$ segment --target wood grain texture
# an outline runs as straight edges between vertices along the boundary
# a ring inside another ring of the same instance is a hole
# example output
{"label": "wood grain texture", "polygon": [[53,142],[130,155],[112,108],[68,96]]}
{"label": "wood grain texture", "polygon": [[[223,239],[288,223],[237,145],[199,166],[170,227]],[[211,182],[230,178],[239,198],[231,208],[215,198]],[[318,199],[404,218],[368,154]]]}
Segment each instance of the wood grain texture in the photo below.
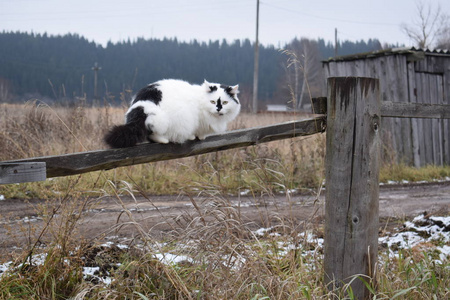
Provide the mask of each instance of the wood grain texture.
{"label": "wood grain texture", "polygon": [[45,162],[30,162],[12,163],[0,162],[0,184],[21,183],[25,182],[29,182],[42,181],[46,179],[46,166]]}
{"label": "wood grain texture", "polygon": [[[449,111],[447,107],[414,106],[419,103],[427,105],[435,104],[440,105],[450,105],[450,56],[446,54],[439,54],[421,51],[412,51],[406,52],[392,51],[379,55],[362,55],[350,60],[330,60],[324,63],[325,77],[348,76],[356,76],[378,78],[380,82],[380,92],[381,100],[395,102],[396,107],[385,106],[383,125],[383,142],[388,150],[386,159],[393,159],[398,163],[403,163],[419,167],[431,164],[444,165],[450,165],[450,134]],[[398,106],[399,101],[406,106]]]}
{"label": "wood grain texture", "polygon": [[381,110],[381,115],[384,117],[411,118],[448,119],[450,119],[450,105],[435,104],[419,103],[400,103],[387,101],[382,103]]}
{"label": "wood grain texture", "polygon": [[319,117],[298,121],[294,121],[262,127],[232,131],[219,135],[209,136],[203,141],[188,141],[182,144],[166,144],[148,143],[128,148],[93,151],[62,155],[31,158],[7,162],[45,162],[47,169],[47,178],[79,174],[95,171],[112,169],[119,167],[139,164],[185,157],[236,148],[249,146],[272,141],[315,134],[325,130],[326,117],[320,115]]}
{"label": "wood grain texture", "polygon": [[[380,137],[380,106],[379,83],[377,79],[370,78],[341,77],[328,79],[328,101],[326,169],[326,190],[324,248],[324,267],[326,282],[331,286],[349,282],[352,276],[359,274],[371,276],[377,257],[378,233],[379,173]],[[368,297],[368,291],[360,279],[352,282],[352,287],[357,299],[364,299]]]}

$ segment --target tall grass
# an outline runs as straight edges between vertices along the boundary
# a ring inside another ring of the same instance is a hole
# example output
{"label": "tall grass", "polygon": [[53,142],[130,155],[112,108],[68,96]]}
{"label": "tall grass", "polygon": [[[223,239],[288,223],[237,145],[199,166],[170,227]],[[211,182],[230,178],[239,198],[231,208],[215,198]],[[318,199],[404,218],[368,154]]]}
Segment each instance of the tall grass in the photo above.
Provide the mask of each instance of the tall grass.
{"label": "tall grass", "polygon": [[[245,192],[255,195],[256,203],[260,194],[273,195],[281,192],[286,194],[285,201],[290,201],[291,189],[320,193],[324,177],[324,134],[311,137],[286,140],[234,150],[169,161],[126,167],[109,171],[57,178],[43,182],[0,186],[0,194],[8,197],[48,199],[34,208],[41,221],[24,229],[28,241],[14,257],[10,270],[0,276],[0,299],[335,299],[352,298],[349,286],[331,292],[323,285],[322,252],[318,236],[323,236],[323,226],[307,222],[300,227],[296,218],[283,216],[260,205],[257,210],[264,226],[268,228],[263,234],[257,234],[258,225],[245,218],[240,209],[229,202],[229,195]],[[66,153],[104,148],[102,137],[112,124],[119,124],[123,118],[124,108],[94,107],[56,108],[35,102],[24,106],[1,104],[0,109],[0,138],[1,160]],[[419,260],[414,252],[405,251],[396,259],[385,258],[377,265],[376,284],[367,283],[377,299],[431,299],[446,299],[449,295],[450,275],[448,265],[438,265],[426,255]],[[156,239],[122,200],[124,195],[138,194],[144,197],[159,194],[184,194],[190,197],[195,212],[186,212],[174,218],[167,215],[162,221],[170,228],[162,239]],[[83,236],[78,230],[87,210],[94,208],[103,195],[114,197],[122,209],[114,230],[118,231],[123,226],[133,226],[136,233],[126,249],[104,245],[102,240]],[[296,115],[242,115],[231,125],[231,129],[250,127],[285,121],[300,116]],[[97,273],[90,275],[82,274],[85,267],[99,267]],[[202,196],[209,205],[198,204],[197,195]],[[309,238],[305,232],[315,234],[315,238]]]}
{"label": "tall grass", "polygon": [[[74,202],[62,196],[60,204],[50,211],[43,209],[45,227],[40,230],[38,241],[47,241],[45,247],[35,247],[36,243],[15,261],[14,267],[0,277],[0,299],[351,299],[351,288],[347,285],[340,289],[329,291],[324,285],[322,269],[322,249],[318,238],[309,238],[312,231],[318,236],[324,235],[320,227],[309,227],[300,229],[294,220],[274,219],[263,233],[256,233],[254,224],[248,222],[237,207],[232,205],[220,191],[214,191],[209,188],[201,191],[211,205],[203,206],[192,197],[194,212],[181,214],[176,218],[167,217],[164,221],[172,227],[162,240],[156,240],[121,200],[120,189],[126,189],[132,193],[131,185],[119,188],[113,187],[113,195],[123,206],[123,212],[129,217],[124,223],[135,228],[138,237],[128,244],[128,248],[102,245],[94,240],[81,239],[77,233],[77,223],[81,221],[79,201],[85,206],[94,204],[84,201],[80,194]],[[445,299],[449,296],[450,270],[447,265],[436,264],[432,258],[432,252],[422,251],[419,255],[413,251],[404,250],[395,258],[389,258],[389,253],[382,250],[376,272],[375,283],[367,283],[375,299]],[[83,275],[82,270],[87,267],[98,267],[98,271],[92,275]],[[66,190],[72,194],[74,185]],[[277,212],[264,211],[275,216]],[[353,280],[363,280],[356,276]],[[52,237],[43,238],[46,234]]]}
{"label": "tall grass", "polygon": [[[232,194],[244,189],[249,189],[256,193],[273,193],[284,188],[317,188],[323,178],[324,135],[273,142],[259,146],[202,155],[194,157],[122,168],[106,172],[82,175],[79,186],[93,182],[97,182],[96,188],[105,188],[105,177],[119,183],[122,180],[130,180],[136,183],[147,192],[154,194],[170,194],[177,193],[186,186],[192,186],[193,182],[206,181]],[[103,136],[112,125],[123,123],[124,108],[99,107],[85,107],[82,101],[80,106],[71,108],[54,108],[38,102],[31,102],[24,106],[5,104],[0,105],[1,124],[0,133],[0,160],[7,160],[31,157],[63,154],[89,150],[104,149]],[[276,123],[300,118],[298,115],[266,114],[257,116],[242,114],[230,125],[230,129],[246,128]],[[44,183],[25,184],[29,194],[43,198],[48,197],[49,185],[56,181],[65,181],[63,177]],[[8,197],[23,197],[24,193],[16,188],[2,187],[0,191]],[[256,178],[265,177],[267,185],[263,186],[256,184]],[[272,184],[274,180],[282,182],[282,186]]]}

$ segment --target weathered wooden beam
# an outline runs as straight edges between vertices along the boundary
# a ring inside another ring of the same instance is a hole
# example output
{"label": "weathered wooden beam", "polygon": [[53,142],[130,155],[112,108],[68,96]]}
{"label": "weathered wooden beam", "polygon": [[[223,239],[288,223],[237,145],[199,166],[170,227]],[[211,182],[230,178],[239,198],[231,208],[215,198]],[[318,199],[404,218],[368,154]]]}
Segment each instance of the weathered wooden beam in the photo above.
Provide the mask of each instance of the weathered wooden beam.
{"label": "weathered wooden beam", "polygon": [[0,184],[20,183],[25,182],[29,182],[42,181],[46,179],[46,166],[45,162],[24,162],[12,163],[0,162]]}
{"label": "weathered wooden beam", "polygon": [[381,103],[381,116],[384,117],[411,118],[427,118],[446,119],[450,119],[450,105],[431,104],[417,103],[406,103],[390,102],[386,101]]}
{"label": "weathered wooden beam", "polygon": [[261,127],[232,131],[219,135],[208,136],[204,141],[189,141],[182,144],[142,144],[134,147],[119,149],[113,149],[85,152],[55,156],[39,157],[12,161],[8,161],[9,163],[30,162],[45,162],[47,167],[47,178],[54,177],[78,174],[100,170],[106,170],[119,167],[185,157],[212,152],[242,147],[299,136],[305,136],[323,132],[325,128],[326,117],[322,116],[314,118],[289,122]]}
{"label": "weathered wooden beam", "polygon": [[312,113],[315,114],[326,114],[327,112],[327,97],[318,97],[316,98],[312,98]]}
{"label": "weathered wooden beam", "polygon": [[378,242],[379,202],[380,107],[379,81],[373,78],[339,77],[328,79],[328,102],[325,171],[326,169],[326,190],[324,244],[324,263],[325,281],[330,289],[338,288],[352,280],[351,286],[356,299],[368,299],[369,291],[360,279],[353,280],[354,276],[363,275],[373,278],[377,256]]}

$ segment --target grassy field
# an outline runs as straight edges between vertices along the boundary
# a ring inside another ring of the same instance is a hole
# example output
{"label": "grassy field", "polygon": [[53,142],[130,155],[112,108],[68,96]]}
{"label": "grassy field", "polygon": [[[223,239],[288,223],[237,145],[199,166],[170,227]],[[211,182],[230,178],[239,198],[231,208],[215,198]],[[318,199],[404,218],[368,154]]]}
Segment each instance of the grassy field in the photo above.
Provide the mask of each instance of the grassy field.
{"label": "grassy field", "polygon": [[[323,181],[324,135],[273,142],[256,147],[251,147],[214,153],[188,158],[122,168],[111,171],[82,175],[77,186],[86,190],[107,187],[106,182],[110,180],[117,182],[124,180],[138,184],[142,189],[151,194],[175,194],[187,187],[207,182],[224,192],[235,193],[243,189],[249,189],[256,193],[264,192],[269,193],[282,189],[305,188],[318,188]],[[35,103],[30,103],[27,107],[3,104],[0,108],[1,123],[0,142],[0,160],[4,160],[78,152],[106,148],[102,141],[104,133],[114,124],[121,124],[125,108],[86,108],[82,107],[70,108],[53,108]],[[258,116],[241,114],[228,129],[247,128],[291,120],[300,117],[293,115],[271,114]],[[48,185],[56,181],[63,182],[68,179],[58,178],[50,182],[29,184],[22,186],[35,197],[45,198],[52,195],[46,195],[49,190]],[[8,197],[23,197],[23,193],[19,191],[14,195],[16,187],[7,187],[1,192]],[[259,184],[259,180],[264,180],[264,187]],[[90,185],[94,180],[95,186]]]}
{"label": "grassy field", "polygon": [[[290,139],[239,149],[174,160],[48,180],[44,182],[4,185],[0,185],[0,194],[7,198],[38,198],[59,203],[51,209],[44,205],[37,208],[44,227],[32,235],[49,234],[53,237],[50,243],[39,245],[39,238],[30,240],[30,247],[12,262],[8,271],[0,276],[0,299],[337,299],[352,298],[349,286],[330,291],[323,284],[321,236],[322,227],[307,226],[308,232],[300,231],[294,220],[281,220],[272,228],[260,233],[250,230],[248,224],[240,216],[239,211],[226,203],[226,195],[236,195],[244,191],[257,195],[293,191],[320,192],[324,179],[325,134],[310,137]],[[90,108],[81,105],[72,108],[52,107],[35,102],[24,105],[0,104],[0,160],[68,153],[106,148],[101,139],[111,125],[122,123],[125,109],[108,107]],[[138,238],[130,245],[104,245],[80,240],[77,234],[77,226],[83,216],[83,210],[91,208],[93,198],[111,195],[120,203],[121,195],[133,194],[136,190],[150,195],[189,193],[205,193],[220,203],[190,215],[181,215],[173,231],[163,240],[156,240],[133,220],[133,215],[124,210],[131,220],[128,225],[135,226]],[[434,299],[444,299],[449,296],[450,270],[448,262],[441,264],[435,263],[433,251],[402,250],[393,258],[388,249],[380,249],[380,258],[375,275],[376,283],[366,282],[376,299]],[[413,181],[441,179],[450,176],[449,167],[429,167],[419,170],[402,165],[385,163],[380,176],[382,181]],[[285,121],[301,117],[294,115],[267,114],[258,116],[241,114],[229,129],[245,128]],[[32,224],[23,230],[25,235],[34,230]],[[96,273],[88,274],[94,266]]]}

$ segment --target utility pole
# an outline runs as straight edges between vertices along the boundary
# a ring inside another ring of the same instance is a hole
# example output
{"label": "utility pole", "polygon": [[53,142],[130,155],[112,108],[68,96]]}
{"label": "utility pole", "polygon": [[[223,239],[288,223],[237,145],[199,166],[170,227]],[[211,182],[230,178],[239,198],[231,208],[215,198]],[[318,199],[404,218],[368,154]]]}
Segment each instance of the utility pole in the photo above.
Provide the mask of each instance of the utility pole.
{"label": "utility pole", "polygon": [[259,59],[259,43],[258,39],[259,31],[259,0],[257,0],[257,4],[256,25],[256,39],[255,43],[254,64],[254,69],[253,90],[253,94],[252,111],[255,115],[256,114],[258,110],[258,81]]}
{"label": "utility pole", "polygon": [[335,57],[337,57],[338,53],[338,35],[337,28],[335,28]]}
{"label": "utility pole", "polygon": [[98,78],[98,71],[101,70],[101,67],[99,67],[97,62],[95,62],[94,67],[92,67],[93,72],[94,70],[94,100],[97,100],[98,98],[97,90]]}

